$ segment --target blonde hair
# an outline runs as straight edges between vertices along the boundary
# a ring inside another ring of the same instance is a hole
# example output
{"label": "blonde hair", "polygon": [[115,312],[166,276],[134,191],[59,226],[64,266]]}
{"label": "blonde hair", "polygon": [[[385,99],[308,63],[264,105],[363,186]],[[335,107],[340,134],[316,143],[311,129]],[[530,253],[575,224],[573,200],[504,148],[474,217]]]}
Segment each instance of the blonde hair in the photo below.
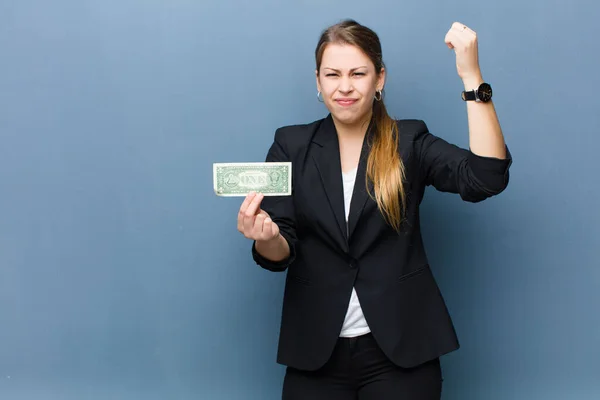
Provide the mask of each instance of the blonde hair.
{"label": "blonde hair", "polygon": [[[389,116],[382,97],[375,100],[373,106],[373,125],[375,129],[371,145],[371,151],[368,158],[366,180],[373,182],[374,196],[369,190],[369,195],[375,200],[380,211],[389,225],[399,232],[405,210],[406,194],[403,185],[405,174],[405,168],[398,153],[399,133],[396,121]],[[353,20],[345,20],[328,28],[322,33],[315,52],[317,70],[319,72],[323,53],[327,44],[332,43],[339,43],[357,46],[368,56],[373,63],[377,75],[384,68],[380,40],[375,32]]]}

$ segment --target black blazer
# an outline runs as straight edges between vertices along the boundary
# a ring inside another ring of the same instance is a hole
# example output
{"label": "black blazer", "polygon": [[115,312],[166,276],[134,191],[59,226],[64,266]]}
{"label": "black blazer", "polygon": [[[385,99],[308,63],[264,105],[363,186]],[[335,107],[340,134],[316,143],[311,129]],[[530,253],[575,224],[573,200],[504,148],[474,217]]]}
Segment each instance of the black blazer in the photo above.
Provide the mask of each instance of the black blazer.
{"label": "black blazer", "polygon": [[278,225],[291,250],[290,258],[281,262],[272,262],[262,257],[252,244],[252,257],[257,264],[271,271],[287,271],[277,359],[278,363],[306,370],[315,370],[327,361],[339,336],[354,285],[366,319],[374,337],[387,356],[397,365],[405,367],[414,366],[457,349],[459,344],[449,313],[430,269],[422,241],[419,218],[419,208],[426,185],[432,185],[439,191],[457,193],[466,201],[479,202],[504,190],[508,182],[511,159],[509,151],[505,160],[480,156],[451,144],[429,133],[425,123],[419,120],[399,120],[399,151],[406,170],[405,186],[407,195],[406,221],[400,234],[387,225],[374,200],[369,197],[365,185],[366,160],[373,126],[369,128],[362,148],[349,215],[347,232],[344,212],[343,189],[338,139],[332,116],[307,124],[282,127],[277,130],[266,161],[292,161],[292,196],[263,198],[262,207]]}

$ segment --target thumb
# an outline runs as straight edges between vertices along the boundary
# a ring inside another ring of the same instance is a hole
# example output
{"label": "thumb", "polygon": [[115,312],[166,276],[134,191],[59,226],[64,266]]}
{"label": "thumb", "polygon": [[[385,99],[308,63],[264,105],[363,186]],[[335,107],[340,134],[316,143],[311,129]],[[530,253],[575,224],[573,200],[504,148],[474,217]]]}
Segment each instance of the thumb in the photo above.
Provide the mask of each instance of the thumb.
{"label": "thumb", "polygon": [[265,220],[265,227],[270,229],[271,238],[275,238],[279,235],[280,231],[278,225],[269,217],[268,216]]}
{"label": "thumb", "polygon": [[446,44],[449,49],[453,49],[454,48],[454,44],[453,46],[451,37],[450,32],[450,30],[446,35],[444,40]]}

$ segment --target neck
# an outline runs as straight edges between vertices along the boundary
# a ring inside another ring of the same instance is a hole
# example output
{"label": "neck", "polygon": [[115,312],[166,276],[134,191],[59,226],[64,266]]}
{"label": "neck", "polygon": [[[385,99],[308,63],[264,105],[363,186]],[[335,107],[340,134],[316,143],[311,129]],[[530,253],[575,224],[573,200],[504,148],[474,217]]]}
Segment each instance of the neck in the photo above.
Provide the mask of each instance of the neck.
{"label": "neck", "polygon": [[362,140],[367,130],[372,117],[372,111],[365,116],[365,117],[358,121],[352,124],[345,124],[337,120],[333,117],[334,124],[339,138],[342,139],[350,139],[348,140],[358,139]]}

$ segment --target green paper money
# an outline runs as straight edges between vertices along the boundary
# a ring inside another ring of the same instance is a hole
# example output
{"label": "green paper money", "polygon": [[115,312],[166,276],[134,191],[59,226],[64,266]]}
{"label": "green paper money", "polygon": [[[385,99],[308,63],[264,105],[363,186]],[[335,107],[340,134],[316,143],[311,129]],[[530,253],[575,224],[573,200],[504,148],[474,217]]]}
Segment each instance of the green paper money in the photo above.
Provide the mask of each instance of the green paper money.
{"label": "green paper money", "polygon": [[266,196],[287,196],[291,195],[292,183],[292,166],[291,162],[252,162],[248,163],[213,163],[213,186],[215,193],[219,196],[234,196],[245,197],[250,191],[260,192]]}

